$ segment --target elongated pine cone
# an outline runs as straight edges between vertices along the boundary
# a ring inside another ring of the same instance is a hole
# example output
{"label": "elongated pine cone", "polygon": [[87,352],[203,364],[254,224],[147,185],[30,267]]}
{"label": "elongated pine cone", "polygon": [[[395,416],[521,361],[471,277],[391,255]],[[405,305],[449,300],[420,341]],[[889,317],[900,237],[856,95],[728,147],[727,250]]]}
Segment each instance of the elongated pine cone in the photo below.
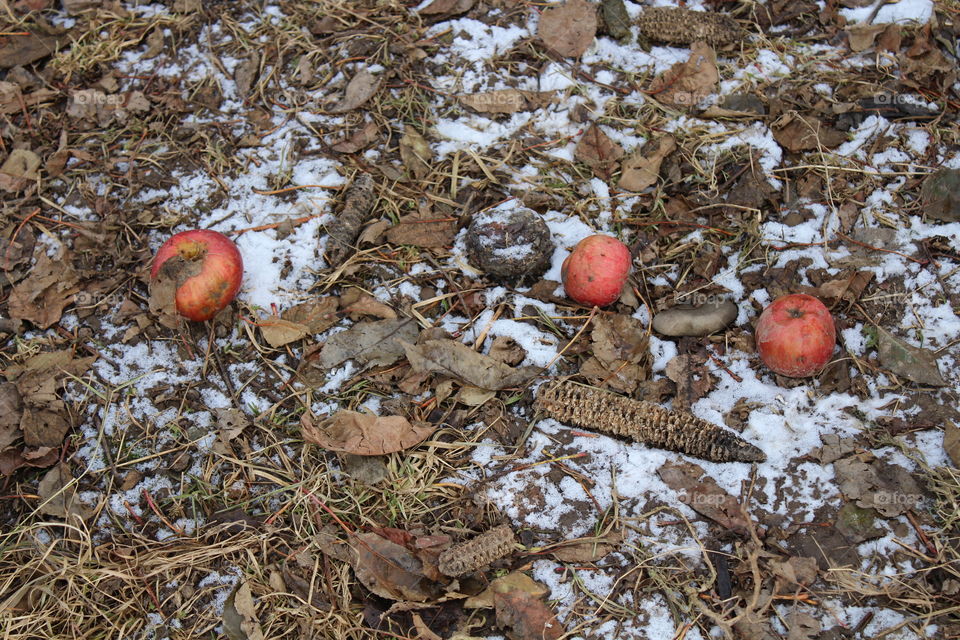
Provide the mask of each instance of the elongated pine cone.
{"label": "elongated pine cone", "polygon": [[721,46],[733,43],[743,39],[744,35],[736,21],[728,15],[710,12],[705,12],[673,7],[654,7],[644,9],[637,21],[642,35],[654,41],[676,44],[687,45],[697,41],[704,41],[713,46]]}
{"label": "elongated pine cone", "polygon": [[469,540],[449,548],[440,555],[438,561],[438,567],[441,573],[448,576],[455,577],[469,573],[508,555],[512,552],[516,541],[512,529],[507,525],[500,525]]}
{"label": "elongated pine cone", "polygon": [[579,427],[630,438],[635,441],[655,447],[683,453],[714,462],[760,462],[766,459],[762,451],[731,432],[686,412],[671,411],[649,402],[635,400],[595,388],[570,382],[551,382],[543,385],[538,392],[537,405],[547,415],[559,421]]}

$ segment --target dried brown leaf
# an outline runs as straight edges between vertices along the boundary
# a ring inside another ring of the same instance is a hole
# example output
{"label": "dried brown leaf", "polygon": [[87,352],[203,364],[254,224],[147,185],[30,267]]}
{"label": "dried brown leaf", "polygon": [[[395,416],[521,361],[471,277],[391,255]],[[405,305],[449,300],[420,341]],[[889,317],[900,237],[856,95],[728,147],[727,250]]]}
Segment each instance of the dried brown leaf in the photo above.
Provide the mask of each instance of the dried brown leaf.
{"label": "dried brown leaf", "polygon": [[346,331],[330,336],[320,354],[319,365],[327,371],[347,360],[351,359],[364,366],[382,366],[393,363],[405,354],[403,343],[415,340],[418,333],[416,324],[407,318],[368,322],[360,322]]}
{"label": "dried brown leaf", "polygon": [[816,150],[822,147],[833,148],[846,141],[847,137],[845,133],[829,127],[814,117],[801,115],[794,113],[784,115],[770,126],[775,140],[788,151],[797,152],[808,150]]}
{"label": "dried brown leaf", "polygon": [[577,563],[594,562],[615,551],[619,546],[624,538],[621,530],[614,530],[601,537],[581,538],[567,541],[557,546],[550,548],[550,554],[557,560],[562,562]]}
{"label": "dried brown leaf", "polygon": [[524,384],[540,370],[536,367],[512,368],[486,355],[479,353],[457,341],[446,339],[426,340],[420,345],[402,343],[413,371],[425,373],[438,373],[450,376],[482,389],[497,390]]}
{"label": "dried brown leaf", "polygon": [[412,127],[407,126],[399,144],[400,155],[405,167],[411,175],[418,179],[423,179],[430,173],[432,156],[429,145],[423,136]]}
{"label": "dried brown leaf", "polygon": [[381,84],[381,77],[374,74],[365,69],[358,72],[349,82],[341,99],[328,110],[332,113],[345,113],[353,110],[361,106],[376,94]]}
{"label": "dried brown leaf", "polygon": [[648,372],[643,363],[646,356],[648,340],[645,329],[639,320],[623,314],[597,318],[591,336],[593,356],[581,366],[580,372],[591,384],[631,394],[642,381],[648,377]]}
{"label": "dried brown leaf", "polygon": [[332,150],[341,153],[354,153],[366,147],[378,139],[380,133],[375,122],[368,122],[363,127],[356,130],[352,134],[331,146]]}
{"label": "dried brown leaf", "polygon": [[942,376],[937,361],[937,356],[933,351],[908,344],[893,335],[881,327],[876,327],[878,353],[881,366],[899,376],[922,385],[941,387],[949,385]]}
{"label": "dried brown leaf", "polygon": [[364,316],[371,316],[386,319],[396,319],[397,315],[393,308],[388,305],[381,302],[372,296],[357,288],[349,288],[340,297],[340,304],[344,313],[348,314],[352,320],[357,320]]}
{"label": "dried brown leaf", "polygon": [[564,629],[553,613],[541,599],[521,589],[500,590],[505,587],[501,584],[494,587],[494,606],[498,625],[511,628],[513,632],[512,636],[520,640],[559,640],[564,634]]}
{"label": "dried brown leaf", "polygon": [[631,191],[641,191],[657,183],[661,165],[664,159],[677,148],[674,136],[666,135],[658,139],[656,148],[645,156],[642,148],[638,150],[622,162],[622,172],[618,184],[619,189]]}
{"label": "dried brown leaf", "polygon": [[19,33],[4,37],[0,41],[0,69],[27,65],[40,59],[53,54],[57,49],[59,42],[59,38],[54,36],[31,34],[24,35]]}
{"label": "dried brown leaf", "polygon": [[888,25],[884,24],[865,24],[859,23],[848,26],[848,38],[851,51],[856,52],[862,52],[872,47],[876,39],[881,33],[885,31]]}
{"label": "dried brown leaf", "polygon": [[715,51],[704,42],[696,42],[691,45],[691,55],[686,62],[674,64],[671,68],[655,79],[651,85],[650,93],[657,101],[683,109],[691,109],[714,92],[719,80]]}
{"label": "dried brown leaf", "polygon": [[711,477],[706,475],[702,467],[689,462],[671,462],[667,461],[657,470],[658,476],[672,489],[680,493],[680,500],[695,511],[713,520],[722,526],[735,532],[744,533],[750,530],[749,524],[738,501],[719,486]]}
{"label": "dried brown leaf", "polygon": [[422,561],[405,547],[386,539],[375,533],[369,532],[356,535],[351,542],[356,559],[354,566],[358,580],[371,591],[381,597],[393,600],[401,600],[421,602],[431,599],[438,593],[438,585],[424,576]]}
{"label": "dried brown leaf", "polygon": [[529,594],[536,598],[542,598],[551,592],[548,588],[537,582],[521,571],[513,571],[508,574],[494,579],[484,591],[477,595],[469,598],[464,602],[464,609],[494,608],[494,594],[496,590],[504,591],[519,590]]}
{"label": "dried brown leaf", "polygon": [[783,561],[771,561],[771,569],[775,575],[784,579],[791,583],[806,586],[811,584],[816,580],[818,573],[818,568],[816,559],[811,557],[791,557]]}
{"label": "dried brown leaf", "polygon": [[402,416],[377,416],[342,410],[317,424],[313,414],[305,413],[301,420],[304,440],[329,450],[359,455],[381,455],[407,449],[416,446],[432,434],[435,427],[427,422],[416,422],[412,423]]}
{"label": "dried brown leaf", "polygon": [[548,50],[557,55],[564,57],[578,57],[584,53],[593,42],[598,26],[595,6],[585,0],[567,0],[564,4],[552,6],[544,10],[540,17],[537,34]]}
{"label": "dried brown leaf", "polygon": [[588,130],[582,136],[574,150],[575,159],[589,166],[597,176],[606,179],[610,177],[615,170],[617,162],[623,157],[624,152],[621,146],[610,139],[596,124],[592,124]]}
{"label": "dried brown leaf", "polygon": [[277,348],[304,338],[308,333],[308,326],[286,320],[276,315],[272,315],[259,321],[258,325],[264,338],[271,347]]}
{"label": "dried brown leaf", "polygon": [[819,290],[815,295],[824,299],[839,301],[841,299],[851,303],[857,302],[865,289],[872,280],[874,276],[873,271],[858,271],[849,276],[825,282],[819,286]]}
{"label": "dried brown leaf", "polygon": [[66,519],[78,518],[84,519],[90,515],[76,497],[76,487],[69,466],[65,463],[61,463],[48,471],[38,484],[37,493],[40,497],[39,512],[59,518]]}
{"label": "dried brown leaf", "polygon": [[387,240],[393,244],[400,244],[431,248],[443,248],[452,246],[453,242],[458,230],[458,222],[457,218],[436,213],[428,206],[422,206],[418,212],[399,217],[398,223],[386,231]]}
{"label": "dried brown leaf", "polygon": [[265,640],[256,612],[251,590],[247,581],[237,585],[225,600],[222,614],[223,626],[226,635],[232,640]]}
{"label": "dried brown leaf", "polygon": [[338,322],[337,310],[339,306],[338,298],[332,297],[324,297],[294,306],[282,313],[281,317],[287,321],[305,326],[309,334],[320,334]]}
{"label": "dried brown leaf", "polygon": [[175,255],[165,261],[158,271],[157,277],[151,280],[149,288],[149,296],[148,305],[151,313],[155,315],[163,326],[174,329],[178,328],[182,321],[176,309],[176,293],[178,288],[188,279],[200,273],[202,265],[200,260],[187,260],[177,255]]}
{"label": "dried brown leaf", "polygon": [[713,383],[713,379],[705,365],[703,358],[698,358],[691,354],[683,354],[670,359],[665,368],[665,375],[676,384],[677,390],[674,401],[674,409],[689,411],[692,404],[709,393]]}
{"label": "dried brown leaf", "polygon": [[902,467],[878,459],[869,464],[853,457],[836,460],[834,464],[840,490],[848,498],[856,501],[857,505],[863,508],[873,508],[885,517],[895,517],[917,508],[924,498],[922,491],[910,473]]}

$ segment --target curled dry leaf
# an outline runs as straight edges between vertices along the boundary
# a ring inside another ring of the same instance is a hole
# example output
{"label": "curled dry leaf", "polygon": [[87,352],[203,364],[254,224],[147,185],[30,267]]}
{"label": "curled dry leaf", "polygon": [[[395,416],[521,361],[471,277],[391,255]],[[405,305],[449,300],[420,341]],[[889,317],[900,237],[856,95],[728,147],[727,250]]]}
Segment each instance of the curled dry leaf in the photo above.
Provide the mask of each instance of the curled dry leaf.
{"label": "curled dry leaf", "polygon": [[851,51],[856,52],[861,52],[871,48],[878,35],[886,30],[889,25],[883,24],[867,24],[858,23],[849,26],[847,31],[849,44]]}
{"label": "curled dry leaf", "polygon": [[357,535],[351,541],[355,559],[354,567],[358,580],[372,592],[381,597],[393,600],[401,600],[421,602],[434,598],[439,592],[439,585],[430,580],[424,575],[422,562],[417,556],[405,547],[382,537],[375,533],[370,532]]}
{"label": "curled dry leaf", "polygon": [[647,145],[642,149],[637,150],[623,162],[621,175],[618,184],[619,189],[631,191],[641,191],[657,183],[661,165],[664,159],[676,149],[676,142],[674,137],[670,135],[664,135],[656,141],[656,148],[651,151],[645,151]]}
{"label": "curled dry leaf", "polygon": [[666,462],[656,472],[668,486],[680,494],[680,500],[695,511],[713,520],[725,528],[741,533],[749,531],[750,527],[739,502],[719,486],[711,477],[706,475],[704,469],[698,465],[687,462]]}
{"label": "curled dry leaf", "polygon": [[590,167],[597,176],[606,179],[610,177],[615,170],[617,162],[623,157],[624,152],[621,146],[610,139],[596,124],[592,124],[588,130],[584,133],[574,150],[574,158]]}
{"label": "curled dry leaf", "polygon": [[39,177],[38,170],[42,163],[41,158],[34,152],[24,149],[14,149],[0,168],[0,188],[10,192],[16,192],[24,190],[31,184],[36,182]]}
{"label": "curled dry leaf", "polygon": [[84,519],[90,515],[76,497],[76,486],[67,463],[62,463],[49,470],[39,482],[37,492],[40,497],[39,512],[59,518],[68,519],[77,518]]}
{"label": "curled dry leaf", "polygon": [[248,583],[244,582],[237,585],[229,595],[224,603],[222,616],[224,631],[231,640],[264,640],[264,636],[256,613],[252,593]]}
{"label": "curled dry leaf", "polygon": [[458,218],[434,210],[429,204],[425,204],[417,212],[400,217],[397,224],[386,231],[387,240],[391,243],[409,245],[428,248],[442,248],[452,246],[458,230]]}
{"label": "curled dry leaf", "polygon": [[342,410],[317,424],[312,414],[305,414],[301,419],[304,440],[329,450],[359,455],[382,455],[407,449],[415,446],[422,442],[433,433],[435,426],[425,422],[411,422],[401,416],[377,416]]}
{"label": "curled dry leaf", "polygon": [[284,319],[276,315],[272,315],[259,321],[258,325],[264,338],[271,347],[277,348],[304,338],[308,332],[307,326]]}
{"label": "curled dry leaf", "polygon": [[365,69],[356,74],[350,81],[347,86],[343,97],[328,110],[332,113],[344,113],[355,109],[361,106],[377,93],[381,84],[381,78]]}
{"label": "curled dry leaf", "polygon": [[619,546],[624,538],[621,530],[613,530],[604,536],[575,539],[566,541],[554,547],[550,548],[549,552],[557,560],[562,562],[579,563],[594,562],[615,551]]}
{"label": "curled dry leaf", "polygon": [[687,62],[674,64],[671,68],[654,80],[649,92],[657,101],[683,109],[691,109],[714,92],[719,79],[715,51],[704,42],[694,42],[691,46],[691,54]]}
{"label": "curled dry leaf", "polygon": [[514,571],[492,581],[488,587],[478,595],[468,598],[464,603],[464,609],[494,608],[494,594],[495,590],[507,591],[512,590],[521,590],[537,598],[542,598],[551,592],[548,588],[537,582],[521,571]]}
{"label": "curled dry leaf", "polygon": [[41,329],[46,329],[60,320],[64,308],[71,303],[75,294],[80,290],[78,284],[79,279],[71,264],[71,255],[65,251],[55,261],[46,255],[46,247],[42,246],[36,250],[36,262],[28,277],[13,287],[8,300],[8,312],[11,318],[30,321]]}
{"label": "curled dry leaf", "polygon": [[354,153],[364,148],[378,139],[379,133],[376,123],[372,122],[368,122],[363,127],[356,130],[350,135],[331,145],[331,149],[339,153]]}
{"label": "curled dry leaf", "polygon": [[821,284],[818,291],[813,295],[832,301],[838,302],[842,300],[852,303],[857,302],[864,290],[874,277],[873,271],[858,271],[849,276],[828,281]]}
{"label": "curled dry leaf", "polygon": [[412,176],[418,179],[424,179],[431,171],[431,154],[429,145],[423,136],[411,127],[407,126],[399,144],[400,155],[404,165]]}
{"label": "curled dry leaf", "polygon": [[816,580],[818,573],[818,568],[816,559],[811,557],[791,557],[784,561],[771,561],[771,568],[774,574],[794,584],[805,585],[810,585]]}
{"label": "curled dry leaf", "polygon": [[703,356],[699,358],[691,354],[684,354],[673,357],[667,364],[665,368],[665,375],[676,384],[677,390],[674,401],[674,409],[689,411],[692,404],[709,393],[713,383],[713,379],[705,365]]}
{"label": "curled dry leaf", "polygon": [[821,147],[832,148],[846,141],[848,135],[824,124],[819,120],[813,117],[790,113],[783,116],[771,125],[771,130],[776,141],[788,151],[795,152],[820,149]]}
{"label": "curled dry leaf", "polygon": [[498,625],[512,628],[514,638],[521,640],[557,640],[564,635],[564,629],[553,613],[546,605],[542,599],[522,589],[511,589],[503,584],[494,586],[494,606]]}
{"label": "curled dry leaf", "polygon": [[882,328],[875,327],[880,365],[899,376],[919,384],[938,387],[949,385],[943,378],[938,366],[936,354],[930,350],[909,345]]}
{"label": "curled dry leaf", "polygon": [[595,6],[585,0],[567,0],[564,4],[552,6],[543,11],[540,17],[537,35],[549,51],[563,57],[580,57],[593,42],[598,26]]}
{"label": "curled dry leaf", "polygon": [[423,344],[416,345],[405,342],[402,344],[413,371],[424,373],[438,373],[451,376],[476,387],[491,390],[499,390],[524,384],[540,370],[532,366],[517,368],[510,367],[486,355],[479,353],[457,341],[446,339],[426,340]]}
{"label": "curled dry leaf", "polygon": [[840,491],[862,508],[872,508],[885,517],[895,517],[917,508],[924,498],[923,493],[911,474],[905,468],[878,459],[868,464],[854,457],[835,460],[834,467],[839,483]]}
{"label": "curled dry leaf", "polygon": [[339,303],[336,297],[325,297],[297,305],[284,312],[281,316],[284,320],[305,326],[309,334],[319,334],[335,324],[338,320],[337,311]]}
{"label": "curled dry leaf", "polygon": [[580,372],[593,384],[631,394],[646,377],[648,372],[644,362],[647,352],[648,338],[642,323],[638,320],[622,313],[611,316],[604,316],[596,319],[591,336],[593,356],[584,363]]}
{"label": "curled dry leaf", "polygon": [[960,221],[960,169],[952,169],[943,167],[925,178],[921,191],[921,203],[924,214],[933,219],[944,222],[953,222]]}
{"label": "curled dry leaf", "polygon": [[381,302],[372,296],[356,288],[348,288],[340,297],[340,302],[344,313],[348,314],[352,320],[358,320],[364,316],[371,316],[383,319],[396,319],[397,315],[393,308]]}
{"label": "curled dry leaf", "polygon": [[[960,467],[960,427],[948,419],[944,425],[944,429],[943,448],[955,467]],[[3,433],[0,433],[1,438]]]}
{"label": "curled dry leaf", "polygon": [[418,328],[413,321],[406,318],[367,322],[360,322],[346,331],[330,336],[320,354],[319,364],[321,368],[328,370],[350,359],[365,367],[372,366],[383,366],[393,363],[404,355],[404,342],[416,339]]}

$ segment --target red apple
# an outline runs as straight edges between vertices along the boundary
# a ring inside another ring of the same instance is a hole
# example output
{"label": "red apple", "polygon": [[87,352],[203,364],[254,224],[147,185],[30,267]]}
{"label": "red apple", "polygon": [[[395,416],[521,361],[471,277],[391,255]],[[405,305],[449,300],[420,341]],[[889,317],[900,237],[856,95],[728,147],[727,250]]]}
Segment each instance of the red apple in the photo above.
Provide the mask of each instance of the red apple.
{"label": "red apple", "polygon": [[175,234],[164,243],[157,252],[151,271],[151,279],[156,280],[161,268],[167,261],[176,256],[183,260],[171,277],[176,278],[177,285],[175,297],[176,309],[183,316],[194,321],[208,321],[232,301],[240,288],[243,272],[243,263],[241,255],[233,242],[221,233],[210,230],[192,230]]}
{"label": "red apple", "polygon": [[829,311],[819,299],[805,294],[793,294],[778,298],[763,311],[756,326],[756,345],[762,361],[774,372],[789,377],[807,377],[818,373],[831,358],[836,343],[836,331],[834,321]]}
{"label": "red apple", "polygon": [[592,235],[580,241],[562,264],[561,275],[565,291],[570,298],[581,304],[593,306],[606,306],[617,300],[630,272],[632,259],[628,248],[618,239],[604,235]]}

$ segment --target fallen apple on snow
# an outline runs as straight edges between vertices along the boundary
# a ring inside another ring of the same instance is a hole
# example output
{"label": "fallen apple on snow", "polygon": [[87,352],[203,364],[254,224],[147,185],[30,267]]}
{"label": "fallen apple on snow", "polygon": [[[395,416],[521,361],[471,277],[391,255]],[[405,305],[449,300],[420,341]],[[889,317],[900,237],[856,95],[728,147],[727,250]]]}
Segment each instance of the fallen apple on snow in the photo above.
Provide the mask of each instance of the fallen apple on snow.
{"label": "fallen apple on snow", "polygon": [[756,345],[762,361],[774,372],[789,377],[807,377],[817,374],[831,358],[836,343],[836,331],[833,318],[826,306],[817,298],[804,294],[791,294],[777,299],[762,312],[756,327]]}
{"label": "fallen apple on snow", "polygon": [[177,312],[189,320],[202,321],[211,319],[234,299],[240,287],[243,274],[243,263],[241,255],[233,242],[221,233],[210,230],[192,230],[175,234],[164,243],[157,252],[151,271],[151,282],[168,281],[175,287],[174,299]]}
{"label": "fallen apple on snow", "polygon": [[562,264],[561,275],[565,291],[570,298],[579,303],[592,306],[606,306],[617,300],[630,272],[632,260],[629,249],[618,239],[604,235],[592,235],[580,241]]}

